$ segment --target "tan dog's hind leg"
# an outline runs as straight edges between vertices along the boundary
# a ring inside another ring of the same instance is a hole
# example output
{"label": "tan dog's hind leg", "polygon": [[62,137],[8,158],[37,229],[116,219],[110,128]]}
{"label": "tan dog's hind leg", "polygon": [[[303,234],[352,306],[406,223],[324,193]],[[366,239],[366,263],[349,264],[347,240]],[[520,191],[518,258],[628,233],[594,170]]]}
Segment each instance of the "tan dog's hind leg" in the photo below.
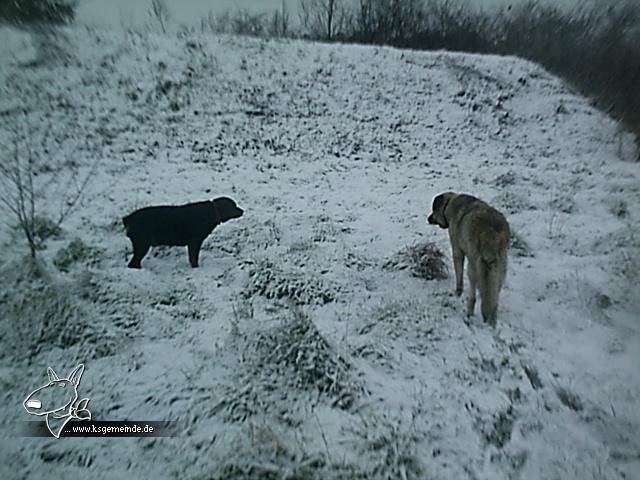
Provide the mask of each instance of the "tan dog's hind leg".
{"label": "tan dog's hind leg", "polygon": [[467,304],[467,311],[466,313],[467,317],[473,316],[475,308],[476,300],[476,295],[478,275],[479,272],[477,267],[480,267],[470,260],[469,261],[467,266],[467,270],[469,282],[469,294]]}
{"label": "tan dog's hind leg", "polygon": [[481,310],[484,321],[492,326],[496,326],[497,309],[501,283],[504,277],[499,269],[500,267],[494,263],[492,264],[487,264],[481,261],[483,272],[477,272],[481,275],[479,278],[479,285],[481,301]]}

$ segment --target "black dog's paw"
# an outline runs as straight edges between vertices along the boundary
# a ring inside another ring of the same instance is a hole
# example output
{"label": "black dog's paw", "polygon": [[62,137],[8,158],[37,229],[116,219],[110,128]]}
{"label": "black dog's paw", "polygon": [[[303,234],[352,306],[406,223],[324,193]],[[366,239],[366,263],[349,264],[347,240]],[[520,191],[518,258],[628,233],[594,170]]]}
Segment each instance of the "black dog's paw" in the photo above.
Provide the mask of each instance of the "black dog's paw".
{"label": "black dog's paw", "polygon": [[141,264],[139,263],[135,263],[131,262],[128,264],[128,268],[137,269],[141,269]]}

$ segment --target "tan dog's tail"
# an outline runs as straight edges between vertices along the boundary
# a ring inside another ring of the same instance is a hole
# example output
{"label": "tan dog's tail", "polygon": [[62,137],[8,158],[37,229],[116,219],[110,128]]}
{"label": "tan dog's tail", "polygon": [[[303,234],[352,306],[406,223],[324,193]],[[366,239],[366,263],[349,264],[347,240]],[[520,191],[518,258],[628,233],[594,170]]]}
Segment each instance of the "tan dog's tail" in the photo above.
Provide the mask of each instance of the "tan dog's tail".
{"label": "tan dog's tail", "polygon": [[486,263],[491,265],[492,264],[501,261],[507,248],[508,238],[503,232],[482,232],[479,239],[480,247],[479,249],[481,258]]}
{"label": "tan dog's tail", "polygon": [[484,321],[495,326],[497,315],[497,310],[500,292],[506,276],[507,262],[506,244],[502,245],[503,242],[496,242],[495,239],[491,242],[486,242],[485,246],[481,250],[481,261],[479,262],[478,285],[481,301],[481,310]]}
{"label": "tan dog's tail", "polygon": [[491,325],[495,325],[497,317],[497,311],[500,293],[506,274],[506,256],[490,263],[483,260],[480,263],[478,275],[478,285],[481,302],[481,310],[484,321]]}

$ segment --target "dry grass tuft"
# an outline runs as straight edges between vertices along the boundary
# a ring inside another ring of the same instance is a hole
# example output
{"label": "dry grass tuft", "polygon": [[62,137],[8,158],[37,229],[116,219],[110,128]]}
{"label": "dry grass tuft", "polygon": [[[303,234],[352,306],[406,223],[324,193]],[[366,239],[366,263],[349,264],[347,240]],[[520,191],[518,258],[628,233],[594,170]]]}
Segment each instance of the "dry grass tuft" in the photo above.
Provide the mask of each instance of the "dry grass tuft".
{"label": "dry grass tuft", "polygon": [[447,279],[448,275],[448,271],[444,259],[444,255],[440,249],[432,242],[424,242],[405,248],[384,263],[382,267],[387,270],[397,271],[400,270],[409,270],[413,276],[427,280]]}

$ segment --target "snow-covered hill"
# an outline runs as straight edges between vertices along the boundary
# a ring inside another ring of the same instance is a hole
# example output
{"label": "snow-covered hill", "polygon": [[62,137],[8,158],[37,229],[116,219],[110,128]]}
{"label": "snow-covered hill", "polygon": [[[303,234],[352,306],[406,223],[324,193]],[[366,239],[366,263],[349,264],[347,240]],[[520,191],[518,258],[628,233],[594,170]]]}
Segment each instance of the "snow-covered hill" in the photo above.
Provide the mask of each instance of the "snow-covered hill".
{"label": "snow-covered hill", "polygon": [[[15,128],[56,147],[42,150],[55,166],[65,162],[82,171],[95,168],[81,204],[40,254],[50,264],[77,237],[88,247],[86,257],[54,275],[69,292],[67,317],[37,311],[48,308],[47,296],[31,290],[20,265],[27,248],[16,231],[2,230],[2,364],[1,451],[1,478],[228,478],[631,479],[640,475],[640,254],[638,164],[629,162],[631,143],[615,123],[538,66],[515,58],[194,35],[169,36],[78,28],[67,30],[59,48],[47,48],[14,31],[2,31],[0,134],[6,152]],[[385,268],[410,247],[433,241],[450,258],[447,233],[425,223],[433,196],[447,189],[471,193],[502,209],[516,234],[495,330],[475,318],[465,323],[463,300],[453,296],[453,279],[425,281],[405,269]],[[176,420],[177,430],[173,438],[20,438],[15,431],[28,417],[21,404],[29,392],[45,381],[47,366],[66,373],[81,361],[86,365],[80,393],[89,398],[94,420]],[[244,218],[221,225],[205,243],[198,269],[190,269],[184,249],[155,248],[138,271],[125,268],[131,247],[119,219],[136,208],[154,204],[177,204],[229,195],[245,210]],[[63,349],[45,341],[35,356],[19,359],[21,340],[33,337],[21,325],[38,318],[73,318],[82,333],[78,344]],[[53,216],[60,197],[48,188],[39,208]],[[42,171],[37,181],[56,182],[55,173]]]}

